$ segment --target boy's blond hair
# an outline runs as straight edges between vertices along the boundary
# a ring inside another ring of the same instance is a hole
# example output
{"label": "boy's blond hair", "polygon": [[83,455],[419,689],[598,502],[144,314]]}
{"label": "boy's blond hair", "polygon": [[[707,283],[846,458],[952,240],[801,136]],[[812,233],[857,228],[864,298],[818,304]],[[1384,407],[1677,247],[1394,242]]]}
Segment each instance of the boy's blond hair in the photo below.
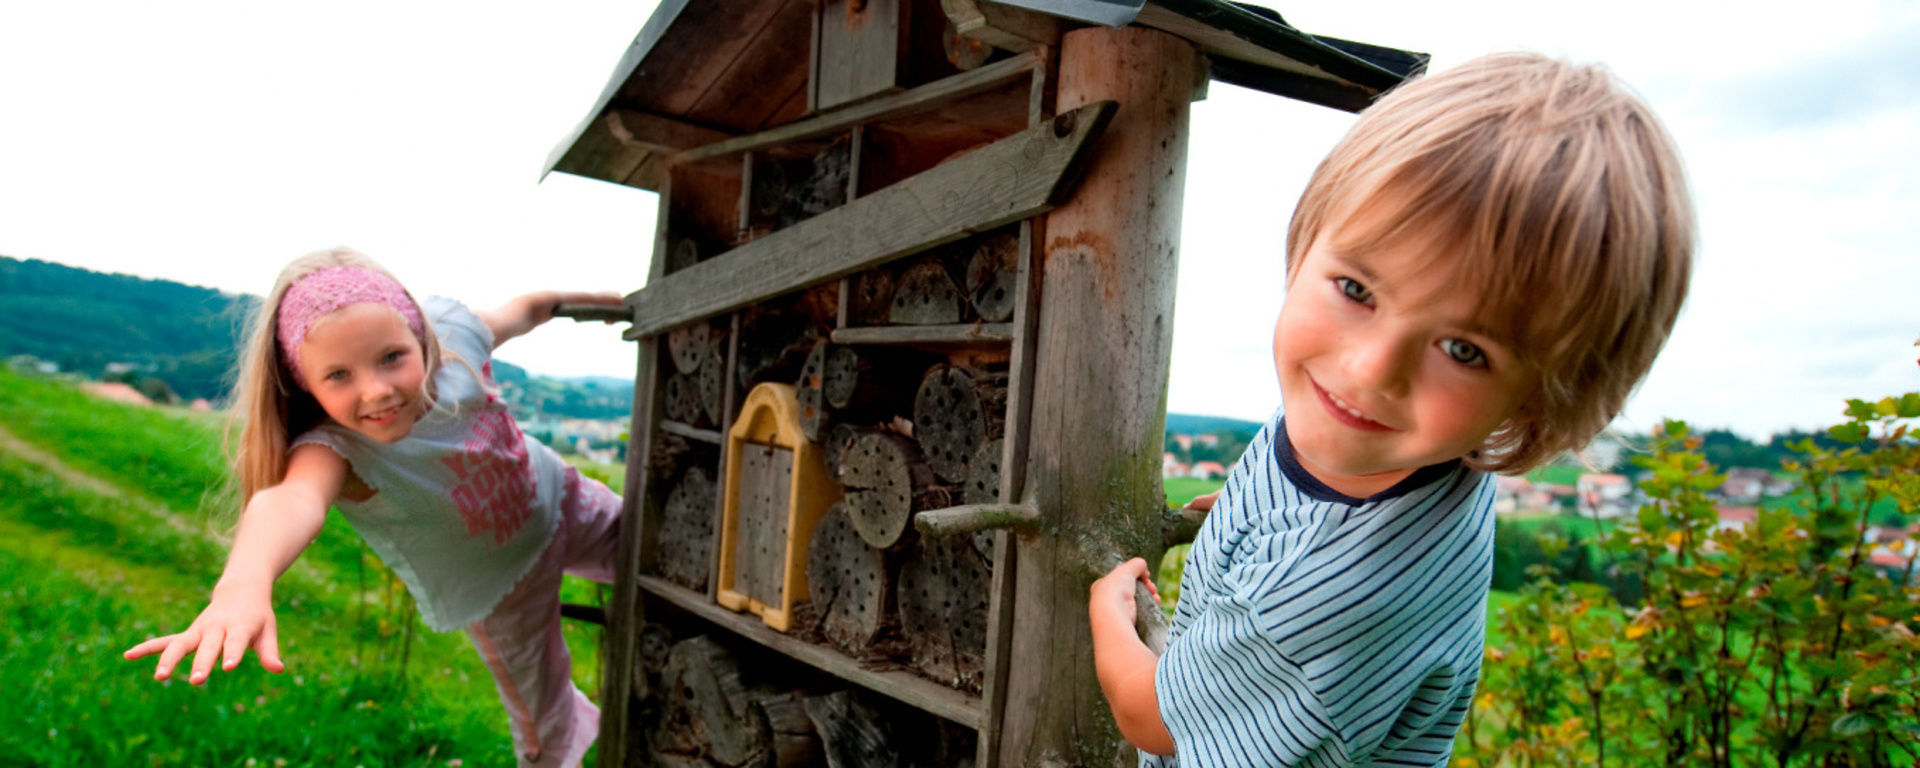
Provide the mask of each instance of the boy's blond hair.
{"label": "boy's blond hair", "polygon": [[[243,506],[257,491],[279,483],[287,474],[289,441],[324,422],[328,418],[316,400],[294,378],[283,361],[275,332],[277,311],[291,283],[312,272],[326,267],[349,266],[366,268],[392,277],[384,267],[358,252],[343,247],[306,254],[284,267],[271,291],[249,323],[233,390],[234,398],[229,414],[226,446],[239,506]],[[442,350],[431,324],[422,311],[426,399],[432,400],[432,375],[442,363]]]}
{"label": "boy's blond hair", "polygon": [[[1486,55],[1441,74],[1400,85],[1368,109],[1316,170],[1295,210],[1288,235],[1288,284],[1317,236],[1339,230],[1342,249],[1363,253],[1403,237],[1441,234],[1425,250],[1455,284],[1480,296],[1482,324],[1500,331],[1527,368],[1534,389],[1514,418],[1493,433],[1468,462],[1487,471],[1520,472],[1586,444],[1616,416],[1669,335],[1687,291],[1694,240],[1693,212],[1678,152],[1651,110],[1607,71],[1530,53]],[[1400,215],[1355,217],[1355,212],[1390,199]],[[1379,223],[1359,232],[1344,224],[1368,218]]]}

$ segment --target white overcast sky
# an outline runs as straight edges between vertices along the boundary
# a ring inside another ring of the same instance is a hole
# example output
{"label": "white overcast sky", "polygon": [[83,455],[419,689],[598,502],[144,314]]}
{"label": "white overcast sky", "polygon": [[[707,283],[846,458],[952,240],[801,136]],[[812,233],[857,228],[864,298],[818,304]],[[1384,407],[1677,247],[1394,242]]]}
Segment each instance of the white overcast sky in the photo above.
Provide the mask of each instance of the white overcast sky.
{"label": "white overcast sky", "polygon": [[[345,243],[380,259],[417,293],[449,295],[485,307],[535,287],[632,291],[642,284],[655,219],[653,194],[558,174],[538,179],[546,155],[585,116],[654,0],[534,3],[366,2],[0,2],[0,254],[262,294],[286,260],[313,249]],[[1436,71],[1487,51],[1520,48],[1608,64],[1652,102],[1676,136],[1689,167],[1703,228],[1691,299],[1667,350],[1618,426],[1638,432],[1667,415],[1756,435],[1833,423],[1844,399],[1920,390],[1920,247],[1920,4],[1901,2],[1746,3],[1336,2],[1267,0],[1297,26],[1312,32],[1432,53]],[[1217,83],[1194,109],[1169,410],[1262,420],[1278,403],[1270,360],[1270,328],[1279,306],[1284,223],[1312,165],[1350,124],[1351,116]],[[635,353],[614,329],[558,322],[503,348],[500,357],[546,374],[632,376]]]}

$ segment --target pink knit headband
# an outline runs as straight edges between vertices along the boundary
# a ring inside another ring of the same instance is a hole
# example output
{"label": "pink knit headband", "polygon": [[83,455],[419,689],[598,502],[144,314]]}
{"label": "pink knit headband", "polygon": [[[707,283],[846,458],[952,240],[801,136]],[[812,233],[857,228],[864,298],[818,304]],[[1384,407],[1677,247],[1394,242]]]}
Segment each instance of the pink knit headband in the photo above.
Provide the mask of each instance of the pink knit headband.
{"label": "pink knit headband", "polygon": [[295,280],[286,290],[276,313],[276,334],[283,361],[299,387],[306,388],[298,360],[299,347],[312,326],[328,315],[344,307],[362,303],[380,304],[395,310],[407,323],[417,339],[425,346],[424,322],[419,308],[398,282],[377,270],[353,266],[337,266],[318,269]]}

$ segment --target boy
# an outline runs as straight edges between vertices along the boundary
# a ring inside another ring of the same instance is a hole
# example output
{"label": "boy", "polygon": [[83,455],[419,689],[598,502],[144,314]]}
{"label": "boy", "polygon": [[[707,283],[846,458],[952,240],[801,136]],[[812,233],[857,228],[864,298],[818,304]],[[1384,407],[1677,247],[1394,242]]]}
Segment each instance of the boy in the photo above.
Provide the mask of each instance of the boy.
{"label": "boy", "polygon": [[1686,292],[1693,237],[1691,209],[1677,153],[1649,109],[1606,72],[1527,54],[1502,54],[1404,85],[1372,105],[1317,169],[1295,211],[1288,237],[1286,299],[1275,329],[1274,358],[1284,404],[1235,467],[1187,557],[1180,600],[1164,656],[1156,658],[1133,631],[1133,582],[1149,580],[1146,563],[1136,557],[1092,584],[1089,607],[1097,673],[1123,736],[1143,751],[1148,766],[1444,765],[1471,701],[1483,652],[1493,533],[1491,472],[1519,473],[1587,442],[1616,415],[1668,336]]}

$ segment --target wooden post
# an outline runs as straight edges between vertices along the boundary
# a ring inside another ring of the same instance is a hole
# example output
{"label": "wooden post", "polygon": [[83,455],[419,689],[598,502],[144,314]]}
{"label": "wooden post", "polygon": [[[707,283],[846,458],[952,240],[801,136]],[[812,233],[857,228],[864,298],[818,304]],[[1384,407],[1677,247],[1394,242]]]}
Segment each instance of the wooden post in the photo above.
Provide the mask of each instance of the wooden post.
{"label": "wooden post", "polygon": [[1021,537],[1017,551],[1014,618],[999,764],[1133,765],[1133,754],[1118,734],[1095,677],[1087,619],[1088,545],[1155,559],[1160,551],[1162,490],[1158,473],[1163,442],[1165,387],[1169,363],[1190,98],[1200,62],[1189,42],[1147,28],[1088,27],[1064,34],[1059,67],[1058,112],[1108,98],[1120,105],[1093,151],[1086,175],[1073,199],[1047,216],[1025,495],[1054,535]]}

